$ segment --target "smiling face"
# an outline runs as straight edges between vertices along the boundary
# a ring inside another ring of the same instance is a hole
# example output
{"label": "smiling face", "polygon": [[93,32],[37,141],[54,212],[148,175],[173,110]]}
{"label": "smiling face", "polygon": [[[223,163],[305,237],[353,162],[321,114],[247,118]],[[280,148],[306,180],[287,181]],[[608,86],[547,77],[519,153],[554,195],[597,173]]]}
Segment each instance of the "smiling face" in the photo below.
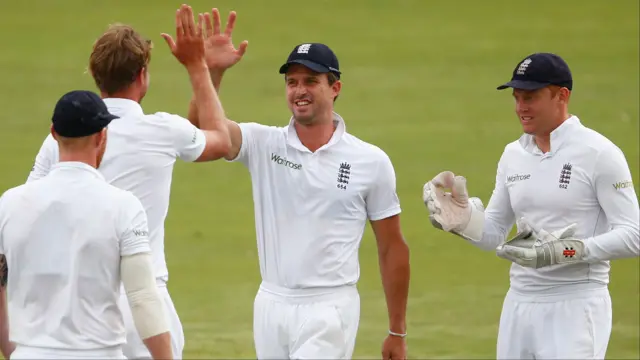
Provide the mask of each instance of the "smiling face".
{"label": "smiling face", "polygon": [[548,134],[556,128],[564,119],[570,92],[567,88],[555,86],[548,86],[540,89],[534,90],[513,89],[513,95],[515,102],[515,110],[525,133],[532,135],[543,135]]}
{"label": "smiling face", "polygon": [[[325,118],[332,119],[333,105],[334,100],[338,95],[341,88],[341,82],[338,80],[329,80],[330,75],[326,73],[318,73],[300,64],[295,64],[290,66],[285,76],[286,86],[286,91],[288,106],[294,117],[297,122],[303,125],[311,125]],[[328,112],[329,116],[325,116]]]}

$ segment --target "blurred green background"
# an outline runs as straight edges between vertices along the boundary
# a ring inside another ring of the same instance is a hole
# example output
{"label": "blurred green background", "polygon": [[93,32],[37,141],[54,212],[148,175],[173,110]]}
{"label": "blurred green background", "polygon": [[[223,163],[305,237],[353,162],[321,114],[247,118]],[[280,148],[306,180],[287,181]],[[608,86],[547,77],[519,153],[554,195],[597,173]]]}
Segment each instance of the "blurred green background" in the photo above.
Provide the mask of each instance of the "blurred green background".
{"label": "blurred green background", "polygon": [[[351,133],[384,149],[394,162],[403,210],[403,229],[412,251],[412,280],[408,312],[409,350],[410,358],[495,358],[496,332],[502,301],[508,286],[508,263],[430,227],[421,198],[422,184],[444,168],[467,176],[470,192],[487,202],[493,186],[497,161],[505,145],[521,135],[510,93],[495,91],[496,86],[510,77],[513,67],[527,54],[539,51],[558,52],[572,66],[575,87],[570,110],[586,124],[607,136],[624,151],[631,166],[635,187],[638,192],[639,132],[639,6],[636,0],[543,1],[527,2],[502,1],[360,0],[294,2],[281,0],[195,1],[188,3],[201,13],[219,7],[224,20],[231,9],[239,12],[234,41],[250,40],[246,57],[226,74],[220,94],[228,116],[236,121],[283,125],[288,121],[284,83],[277,70],[295,44],[306,42],[326,42],[337,52],[343,72],[343,90],[336,106]],[[151,64],[151,89],[143,103],[146,112],[164,111],[186,115],[191,90],[185,70],[171,55],[159,34],[174,31],[174,14],[181,2],[130,0],[26,0],[22,2],[3,1],[0,12],[2,100],[0,118],[0,192],[24,182],[41,143],[48,132],[53,106],[62,93],[75,88],[95,89],[86,69],[92,42],[113,22],[129,23],[156,43]],[[243,165],[220,162],[212,164],[177,164],[175,174],[166,236],[167,258],[171,274],[169,288],[186,330],[185,358],[255,358],[252,340],[252,304],[259,282],[250,179]],[[610,278],[615,320],[607,358],[640,358],[639,260],[614,261]],[[375,242],[369,229],[361,245],[361,278],[362,316],[355,358],[378,358],[387,329],[387,316],[378,269]]]}

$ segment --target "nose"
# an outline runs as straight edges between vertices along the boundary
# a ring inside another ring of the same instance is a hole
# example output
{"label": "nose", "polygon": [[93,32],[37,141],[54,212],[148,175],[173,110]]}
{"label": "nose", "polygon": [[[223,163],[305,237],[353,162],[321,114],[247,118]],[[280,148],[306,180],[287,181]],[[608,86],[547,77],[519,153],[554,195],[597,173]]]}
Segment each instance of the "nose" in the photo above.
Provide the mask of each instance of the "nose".
{"label": "nose", "polygon": [[516,102],[516,112],[519,113],[527,112],[528,111],[528,107],[524,101],[518,100]]}

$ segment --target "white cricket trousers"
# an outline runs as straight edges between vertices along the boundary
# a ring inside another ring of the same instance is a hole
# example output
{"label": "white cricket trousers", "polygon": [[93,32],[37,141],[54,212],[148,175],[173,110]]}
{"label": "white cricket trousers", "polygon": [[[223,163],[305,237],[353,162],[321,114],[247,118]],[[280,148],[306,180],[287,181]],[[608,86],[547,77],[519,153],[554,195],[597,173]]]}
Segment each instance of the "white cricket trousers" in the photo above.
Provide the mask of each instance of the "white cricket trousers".
{"label": "white cricket trousers", "polygon": [[293,290],[283,288],[262,282],[254,302],[254,341],[257,359],[351,359],[354,350],[360,315],[360,298],[356,286],[347,286],[335,288]]}
{"label": "white cricket trousers", "polygon": [[[151,359],[152,357],[139,335],[135,326],[125,291],[122,289],[121,293],[119,306],[122,312],[126,331],[127,342],[123,347],[123,352],[127,359]],[[184,344],[184,334],[181,322],[169,293],[165,282],[161,280],[157,280],[158,290],[165,307],[165,313],[168,317],[168,321],[170,330],[173,359],[182,359]]]}
{"label": "white cricket trousers", "polygon": [[604,359],[612,328],[612,305],[608,288],[594,290],[586,290],[576,293],[535,297],[520,295],[509,289],[504,302],[500,321],[497,345],[497,359]]}
{"label": "white cricket trousers", "polygon": [[24,360],[43,359],[54,359],[77,360],[85,359],[83,360],[98,359],[103,360],[110,359],[125,360],[126,358],[123,353],[122,346],[116,346],[104,349],[88,350],[73,350],[45,348],[17,345],[10,357],[11,360],[24,359]]}

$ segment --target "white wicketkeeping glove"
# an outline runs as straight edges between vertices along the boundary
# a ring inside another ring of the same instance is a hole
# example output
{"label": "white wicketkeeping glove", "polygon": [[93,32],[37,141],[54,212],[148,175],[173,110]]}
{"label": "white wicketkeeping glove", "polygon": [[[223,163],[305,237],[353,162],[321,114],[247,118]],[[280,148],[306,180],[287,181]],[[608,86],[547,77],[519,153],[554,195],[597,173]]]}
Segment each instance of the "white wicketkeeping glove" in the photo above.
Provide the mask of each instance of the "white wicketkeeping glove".
{"label": "white wicketkeeping glove", "polygon": [[[456,176],[450,171],[443,171],[423,186],[423,200],[429,212],[429,218],[433,226],[442,230],[453,233],[470,241],[478,242],[482,238],[482,234],[484,222],[484,208],[481,200],[477,197],[469,198],[466,186],[466,179],[461,176]],[[445,192],[445,189],[451,189],[451,192]]]}
{"label": "white wicketkeeping glove", "polygon": [[572,263],[582,261],[586,255],[586,250],[585,243],[581,240],[574,237],[577,224],[573,223],[566,227],[550,233],[543,229],[536,229],[532,226],[524,219],[520,219],[518,222],[519,231],[515,237],[497,247],[496,252],[499,257],[506,259],[525,267],[536,268],[540,268],[558,264]]}

